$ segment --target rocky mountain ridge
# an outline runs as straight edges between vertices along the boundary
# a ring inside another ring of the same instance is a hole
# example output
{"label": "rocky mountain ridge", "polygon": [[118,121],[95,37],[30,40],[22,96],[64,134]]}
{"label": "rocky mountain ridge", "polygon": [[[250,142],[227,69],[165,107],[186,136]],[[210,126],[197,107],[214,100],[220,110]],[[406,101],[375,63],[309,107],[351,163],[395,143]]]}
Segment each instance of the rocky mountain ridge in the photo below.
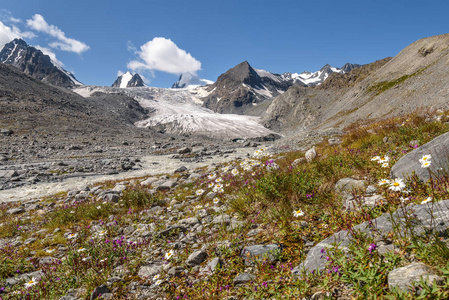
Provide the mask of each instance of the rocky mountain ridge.
{"label": "rocky mountain ridge", "polygon": [[189,72],[186,72],[181,74],[177,82],[174,83],[171,88],[180,88],[193,89],[199,86],[203,86],[211,84],[215,83],[214,82],[210,80],[204,79],[199,78],[198,76]]}
{"label": "rocky mountain ridge", "polygon": [[28,45],[23,39],[16,39],[4,45],[0,53],[0,63],[11,65],[17,68],[26,74],[43,81],[55,85],[63,87],[71,87],[79,85],[83,85],[71,73],[65,70],[55,62],[52,61],[50,57],[34,47]]}
{"label": "rocky mountain ridge", "polygon": [[127,71],[127,72],[119,76],[116,80],[111,86],[112,87],[126,88],[129,87],[141,87],[145,86],[145,84],[142,78],[138,73],[132,74],[131,72]]}

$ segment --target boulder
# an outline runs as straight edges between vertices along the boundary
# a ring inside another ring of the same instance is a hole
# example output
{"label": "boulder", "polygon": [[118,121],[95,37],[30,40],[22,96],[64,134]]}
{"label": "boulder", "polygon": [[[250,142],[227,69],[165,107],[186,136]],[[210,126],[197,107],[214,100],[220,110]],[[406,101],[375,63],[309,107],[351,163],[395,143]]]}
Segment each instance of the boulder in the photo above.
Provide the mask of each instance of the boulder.
{"label": "boulder", "polygon": [[[449,132],[441,135],[429,142],[408,153],[397,161],[391,169],[390,174],[392,178],[405,178],[412,175],[413,171],[418,176],[420,180],[426,181],[429,180],[429,170],[436,175],[448,170],[449,156]],[[432,154],[431,165],[429,168],[421,168],[421,165],[419,161],[423,156],[428,154]],[[440,170],[441,167],[444,170]]]}
{"label": "boulder", "polygon": [[274,244],[270,244],[268,245],[258,245],[248,246],[243,249],[241,253],[241,257],[245,260],[245,264],[248,265],[252,263],[256,260],[262,261],[266,260],[270,262],[273,262],[278,259],[276,257],[276,252],[282,251],[278,245]]}
{"label": "boulder", "polygon": [[[424,236],[428,234],[429,228],[438,235],[443,236],[447,235],[448,228],[447,223],[449,219],[449,200],[445,200],[440,202],[429,204],[429,203],[411,206],[407,206],[405,211],[399,210],[392,214],[395,223],[402,231],[402,235],[410,235],[405,216],[410,215],[414,215],[414,219],[407,221],[413,224],[413,234],[420,236]],[[350,243],[352,236],[349,231],[343,230],[332,235],[311,248],[304,262],[303,262],[292,270],[294,275],[300,276],[303,271],[311,272],[324,270],[327,262],[326,258],[325,251],[330,251],[335,244],[339,244],[339,249],[346,248]],[[390,215],[386,213],[370,222],[362,223],[354,227],[353,230],[363,232],[370,236],[384,236],[389,232],[393,231],[393,225]],[[429,205],[433,205],[432,213]]]}
{"label": "boulder", "polygon": [[160,261],[154,261],[147,265],[140,267],[139,271],[138,272],[138,276],[143,280],[144,280],[160,273],[164,264],[164,262]]}
{"label": "boulder", "polygon": [[198,251],[193,252],[188,258],[185,263],[186,263],[187,266],[192,267],[200,264],[207,259],[208,255],[206,251],[202,250],[198,250]]}
{"label": "boulder", "polygon": [[357,190],[365,190],[366,182],[365,180],[358,180],[351,178],[343,178],[338,181],[335,186],[335,190],[339,193],[342,194],[351,194],[354,189]]}
{"label": "boulder", "polygon": [[255,279],[256,277],[255,275],[247,273],[241,273],[234,278],[233,283],[237,285],[246,283],[251,281]]}
{"label": "boulder", "polygon": [[390,291],[395,288],[403,292],[407,292],[411,290],[413,283],[418,283],[422,277],[431,286],[435,282],[440,283],[444,280],[439,276],[436,273],[432,268],[422,263],[416,262],[406,266],[392,270],[388,275],[388,284]]}

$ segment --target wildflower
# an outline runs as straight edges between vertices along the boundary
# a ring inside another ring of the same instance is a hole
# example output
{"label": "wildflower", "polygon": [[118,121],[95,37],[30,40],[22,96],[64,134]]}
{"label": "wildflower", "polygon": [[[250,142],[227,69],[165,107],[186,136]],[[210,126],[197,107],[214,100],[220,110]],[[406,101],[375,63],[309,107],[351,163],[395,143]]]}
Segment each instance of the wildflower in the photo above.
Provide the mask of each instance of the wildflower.
{"label": "wildflower", "polygon": [[73,214],[76,212],[72,210],[71,209],[70,213]]}
{"label": "wildflower", "polygon": [[46,252],[47,253],[51,254],[52,253],[56,250],[54,249],[47,249]]}
{"label": "wildflower", "polygon": [[381,157],[378,161],[378,163],[384,164],[382,163],[386,163],[391,159],[387,156],[385,156]]}
{"label": "wildflower", "polygon": [[213,184],[215,183],[212,182],[208,183],[207,187],[210,188],[211,188],[215,185]]}
{"label": "wildflower", "polygon": [[155,276],[154,274],[153,281],[154,281],[158,280],[160,276],[160,274],[156,274]]}
{"label": "wildflower", "polygon": [[235,167],[231,172],[232,175],[235,176],[239,175],[239,172]]}
{"label": "wildflower", "polygon": [[90,257],[86,257],[81,259],[83,260],[81,261],[86,261],[90,260]]}
{"label": "wildflower", "polygon": [[76,233],[72,233],[68,235],[67,238],[69,239],[73,239],[77,237],[77,234]]}
{"label": "wildflower", "polygon": [[293,213],[294,218],[295,217],[299,217],[304,215],[304,213],[301,209],[297,209],[299,210],[295,210]]}
{"label": "wildflower", "polygon": [[29,281],[25,283],[25,288],[29,288],[37,284],[38,282],[36,278],[34,277],[32,277]]}
{"label": "wildflower", "polygon": [[387,162],[383,163],[382,163],[381,167],[384,168],[388,167],[389,165],[389,163]]}
{"label": "wildflower", "polygon": [[214,181],[217,183],[221,182],[222,180],[222,178],[218,178]]}
{"label": "wildflower", "polygon": [[426,168],[430,167],[431,163],[431,161],[429,160],[427,161],[422,161],[421,164],[421,168]]}
{"label": "wildflower", "polygon": [[100,209],[101,209],[101,205],[100,205],[95,208]]}
{"label": "wildflower", "polygon": [[200,189],[196,191],[196,195],[199,196],[201,196],[204,192],[204,190],[202,189]]}
{"label": "wildflower", "polygon": [[432,201],[432,197],[428,197],[428,198],[425,199],[427,200],[422,201],[421,204],[424,204]]}
{"label": "wildflower", "polygon": [[407,198],[402,197],[398,198],[400,199],[403,204],[406,200],[407,202]]}
{"label": "wildflower", "polygon": [[378,185],[386,185],[390,184],[390,180],[386,179],[381,179],[378,183]]}
{"label": "wildflower", "polygon": [[198,205],[194,207],[196,208],[194,209],[199,210],[203,208],[203,206],[202,205]]}
{"label": "wildflower", "polygon": [[106,234],[106,230],[103,230],[99,232],[98,235],[100,236],[104,236]]}
{"label": "wildflower", "polygon": [[162,280],[157,280],[155,283],[155,285],[160,285],[162,282]]}
{"label": "wildflower", "polygon": [[228,166],[226,166],[222,168],[223,173],[224,172],[228,172],[230,167]]}
{"label": "wildflower", "polygon": [[212,173],[208,175],[208,179],[211,180],[215,179],[216,178],[216,174],[214,173]]}
{"label": "wildflower", "polygon": [[76,251],[79,252],[83,252],[87,249],[83,248],[80,248]]}
{"label": "wildflower", "polygon": [[379,161],[380,160],[380,156],[373,156],[375,157],[371,158],[371,161]]}
{"label": "wildflower", "polygon": [[389,188],[390,189],[393,191],[400,191],[405,188],[405,184],[401,178],[396,178],[391,184]]}
{"label": "wildflower", "polygon": [[216,206],[218,204],[220,200],[218,199],[220,198],[216,197],[213,199],[213,202]]}
{"label": "wildflower", "polygon": [[218,183],[214,186],[213,191],[214,192],[216,193],[223,189],[223,184],[219,183]]}
{"label": "wildflower", "polygon": [[431,155],[429,154],[428,155],[424,155],[420,160],[419,158],[419,161],[422,165],[423,163],[431,160]]}
{"label": "wildflower", "polygon": [[102,263],[108,260],[106,259],[108,258],[103,258],[105,259],[101,259],[100,262],[101,263]]}
{"label": "wildflower", "polygon": [[174,253],[173,250],[171,250],[165,254],[165,259],[168,260],[172,257]]}
{"label": "wildflower", "polygon": [[373,243],[371,243],[368,248],[370,255],[377,247],[377,245]]}

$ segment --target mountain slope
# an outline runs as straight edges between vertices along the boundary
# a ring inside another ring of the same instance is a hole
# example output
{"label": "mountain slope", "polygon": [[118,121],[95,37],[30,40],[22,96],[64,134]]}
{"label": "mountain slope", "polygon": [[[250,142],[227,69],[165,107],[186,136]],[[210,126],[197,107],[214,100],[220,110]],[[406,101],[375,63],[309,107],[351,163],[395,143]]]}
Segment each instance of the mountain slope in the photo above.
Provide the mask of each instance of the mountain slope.
{"label": "mountain slope", "polygon": [[137,73],[133,74],[128,71],[127,72],[119,76],[116,80],[112,85],[112,87],[126,88],[129,87],[141,87],[145,86],[144,82],[141,76]]}
{"label": "mountain slope", "polygon": [[208,80],[199,78],[198,76],[193,74],[189,72],[185,72],[180,75],[179,80],[172,85],[172,88],[182,88],[191,89],[195,88],[199,86],[204,86],[209,84],[213,84],[215,82]]}
{"label": "mountain slope", "polygon": [[14,40],[6,44],[0,52],[0,62],[6,64],[14,66],[26,74],[45,82],[64,87],[71,87],[79,85],[82,85],[71,73],[65,70],[56,63],[53,62],[48,55],[43,54],[43,52],[31,46],[27,45],[27,43],[21,39],[14,39]]}
{"label": "mountain slope", "polygon": [[133,123],[146,117],[144,111],[135,100],[122,94],[105,99],[104,95],[97,94],[87,98],[83,97],[64,88],[47,84],[42,81],[29,76],[9,65],[0,64],[0,127],[6,127],[18,132],[36,132],[54,135],[71,135],[91,133],[97,135],[101,133],[108,133],[112,135],[121,132],[131,133],[136,129]]}
{"label": "mountain slope", "polygon": [[[341,127],[352,122],[372,118],[378,118],[411,112],[420,107],[427,109],[448,108],[449,86],[449,33],[419,40],[405,48],[391,60],[379,62],[360,80],[355,80],[354,84],[338,84],[333,87],[329,85],[327,90],[325,84],[311,92],[300,92],[293,90],[273,100],[263,119],[264,124],[274,129],[288,127],[294,122],[297,130],[303,130],[336,127]],[[295,114],[299,111],[308,118],[299,120]],[[301,107],[305,101],[315,105]],[[296,129],[290,127],[289,133],[293,133]]]}

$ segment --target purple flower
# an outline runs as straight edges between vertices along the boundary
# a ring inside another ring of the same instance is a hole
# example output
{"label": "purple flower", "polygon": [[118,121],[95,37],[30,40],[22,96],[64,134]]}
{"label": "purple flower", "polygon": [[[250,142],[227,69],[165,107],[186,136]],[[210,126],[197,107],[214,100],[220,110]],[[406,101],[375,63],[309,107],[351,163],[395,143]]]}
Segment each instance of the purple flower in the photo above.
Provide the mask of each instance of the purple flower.
{"label": "purple flower", "polygon": [[372,243],[371,243],[368,248],[370,254],[377,248],[376,244]]}
{"label": "purple flower", "polygon": [[326,252],[325,249],[326,248],[322,248],[320,252],[323,254]]}

